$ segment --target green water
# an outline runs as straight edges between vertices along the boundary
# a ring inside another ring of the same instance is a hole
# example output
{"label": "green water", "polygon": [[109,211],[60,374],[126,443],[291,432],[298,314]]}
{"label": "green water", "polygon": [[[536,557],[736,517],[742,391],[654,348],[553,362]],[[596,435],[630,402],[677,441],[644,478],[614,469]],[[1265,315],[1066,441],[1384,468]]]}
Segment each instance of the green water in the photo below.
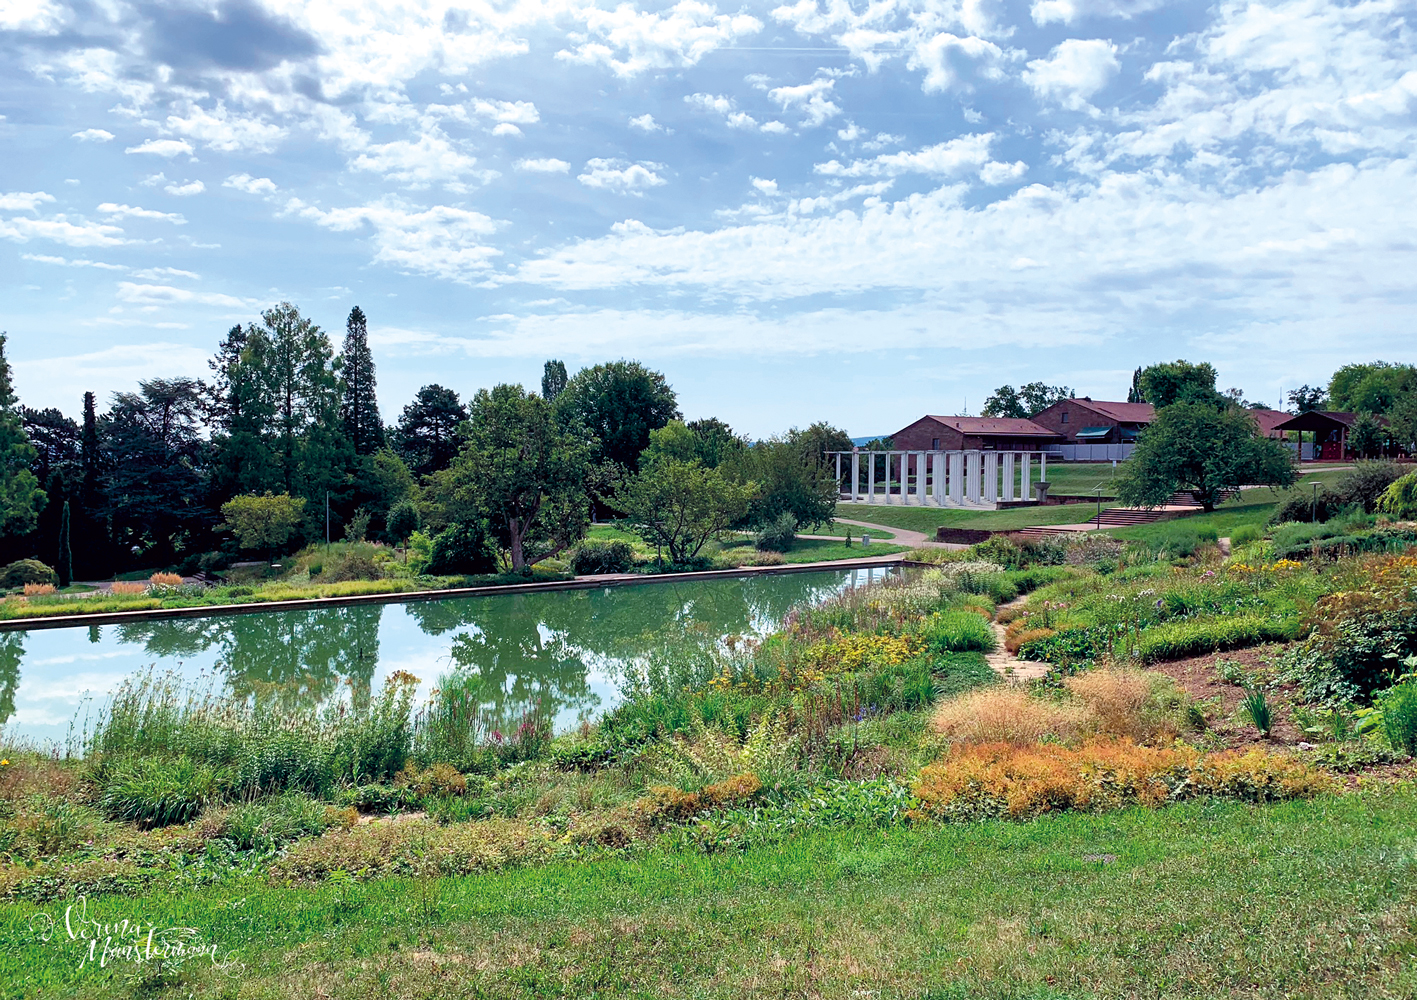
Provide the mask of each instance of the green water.
{"label": "green water", "polygon": [[455,671],[474,677],[474,689],[487,713],[511,721],[532,707],[553,715],[560,730],[593,718],[616,701],[626,674],[659,657],[715,646],[730,638],[771,632],[791,607],[888,574],[887,569],[761,576],[369,606],[251,614],[0,634],[0,720],[9,736],[62,743],[76,717],[92,714],[124,678],[145,669],[178,671],[196,684],[216,683],[240,694],[278,693],[307,702],[367,692],[397,670],[416,676],[424,696],[446,675]]}

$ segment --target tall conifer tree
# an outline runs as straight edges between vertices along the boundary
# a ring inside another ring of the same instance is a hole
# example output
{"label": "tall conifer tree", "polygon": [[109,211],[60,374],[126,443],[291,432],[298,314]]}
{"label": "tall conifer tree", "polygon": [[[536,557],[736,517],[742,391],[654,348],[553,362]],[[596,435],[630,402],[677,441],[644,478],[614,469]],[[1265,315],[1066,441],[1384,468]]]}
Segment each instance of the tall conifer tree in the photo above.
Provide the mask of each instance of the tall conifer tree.
{"label": "tall conifer tree", "polygon": [[384,445],[384,429],[377,405],[375,368],[367,340],[367,320],[361,309],[356,305],[350,312],[347,322],[347,332],[343,347],[343,366],[344,392],[341,412],[346,434],[358,455],[370,455]]}
{"label": "tall conifer tree", "polygon": [[4,352],[7,335],[0,332],[0,535],[23,535],[33,529],[39,512],[46,502],[46,496],[31,468],[37,457],[37,452],[30,443],[24,429],[17,399],[13,390],[10,366]]}

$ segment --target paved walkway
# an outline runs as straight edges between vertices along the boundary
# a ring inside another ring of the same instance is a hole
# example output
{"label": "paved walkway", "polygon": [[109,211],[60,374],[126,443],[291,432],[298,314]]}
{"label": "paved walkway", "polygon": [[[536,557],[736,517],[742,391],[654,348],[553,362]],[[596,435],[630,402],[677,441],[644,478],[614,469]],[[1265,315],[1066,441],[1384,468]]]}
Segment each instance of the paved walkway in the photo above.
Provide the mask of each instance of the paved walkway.
{"label": "paved walkway", "polygon": [[876,529],[888,531],[894,535],[893,539],[884,540],[885,544],[904,545],[914,548],[925,547],[952,549],[964,549],[970,547],[962,544],[938,542],[926,534],[918,531],[854,520],[835,518],[836,523],[854,526],[870,531]]}
{"label": "paved walkway", "polygon": [[[986,660],[991,668],[1002,677],[1011,682],[1018,683],[1039,679],[1046,675],[1051,665],[1045,662],[1022,660],[1005,650],[1005,626],[996,621],[991,623],[997,642],[995,651],[986,655]],[[1021,607],[1026,601],[1026,597],[1020,597],[1004,605],[999,606],[998,611],[1013,607]]]}

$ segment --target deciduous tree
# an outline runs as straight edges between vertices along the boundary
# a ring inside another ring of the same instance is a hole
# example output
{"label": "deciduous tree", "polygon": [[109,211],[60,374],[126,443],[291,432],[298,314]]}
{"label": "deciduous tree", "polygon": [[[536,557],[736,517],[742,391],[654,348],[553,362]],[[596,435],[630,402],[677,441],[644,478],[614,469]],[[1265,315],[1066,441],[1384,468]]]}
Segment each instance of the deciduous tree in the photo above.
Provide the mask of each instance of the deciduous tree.
{"label": "deciduous tree", "polygon": [[679,416],[675,394],[662,374],[648,369],[638,362],[624,360],[583,369],[574,376],[557,399],[557,407],[569,422],[578,422],[590,431],[596,441],[594,459],[598,462],[610,462],[630,472],[638,470],[640,456],[649,443],[649,434]]}
{"label": "deciduous tree", "polygon": [[1173,492],[1184,489],[1193,490],[1206,510],[1214,509],[1225,491],[1249,484],[1288,487],[1296,477],[1289,452],[1280,442],[1259,436],[1249,413],[1234,407],[1219,408],[1208,402],[1176,402],[1162,409],[1141,436],[1130,460],[1125,465],[1118,489],[1118,500],[1127,505],[1150,506],[1163,505]]}
{"label": "deciduous tree", "polygon": [[614,504],[624,511],[631,526],[647,541],[668,552],[671,563],[682,564],[696,557],[711,538],[731,525],[743,519],[756,492],[756,484],[734,482],[717,469],[706,468],[696,460],[686,461],[667,457],[647,462],[639,472],[627,480],[614,494]]}
{"label": "deciduous tree", "polygon": [[1221,398],[1215,388],[1217,372],[1213,365],[1206,363],[1193,363],[1183,360],[1173,362],[1154,364],[1142,370],[1137,379],[1138,391],[1143,400],[1159,409],[1180,402],[1219,402]]}
{"label": "deciduous tree", "polygon": [[243,549],[258,551],[271,555],[290,540],[300,525],[306,505],[306,499],[285,493],[278,495],[267,493],[262,495],[247,494],[235,497],[222,505],[221,512],[225,520],[225,527],[232,532]]}
{"label": "deciduous tree", "polygon": [[37,455],[25,432],[13,388],[10,364],[5,356],[6,334],[0,332],[0,535],[23,535],[33,528],[36,518],[47,500],[32,469]]}

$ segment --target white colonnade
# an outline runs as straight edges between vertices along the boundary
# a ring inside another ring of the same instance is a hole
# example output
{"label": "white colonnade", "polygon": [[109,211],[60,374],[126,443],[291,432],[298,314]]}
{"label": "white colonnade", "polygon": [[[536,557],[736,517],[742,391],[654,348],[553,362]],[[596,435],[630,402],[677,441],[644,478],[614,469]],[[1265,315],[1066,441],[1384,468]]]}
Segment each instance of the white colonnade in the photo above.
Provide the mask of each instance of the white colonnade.
{"label": "white colonnade", "polygon": [[[1026,451],[941,450],[857,451],[826,453],[834,458],[837,481],[843,484],[839,499],[850,502],[949,507],[986,507],[1033,499],[1033,483],[1046,480],[1047,453]],[[1038,472],[1035,480],[1033,472],[1036,457]]]}

